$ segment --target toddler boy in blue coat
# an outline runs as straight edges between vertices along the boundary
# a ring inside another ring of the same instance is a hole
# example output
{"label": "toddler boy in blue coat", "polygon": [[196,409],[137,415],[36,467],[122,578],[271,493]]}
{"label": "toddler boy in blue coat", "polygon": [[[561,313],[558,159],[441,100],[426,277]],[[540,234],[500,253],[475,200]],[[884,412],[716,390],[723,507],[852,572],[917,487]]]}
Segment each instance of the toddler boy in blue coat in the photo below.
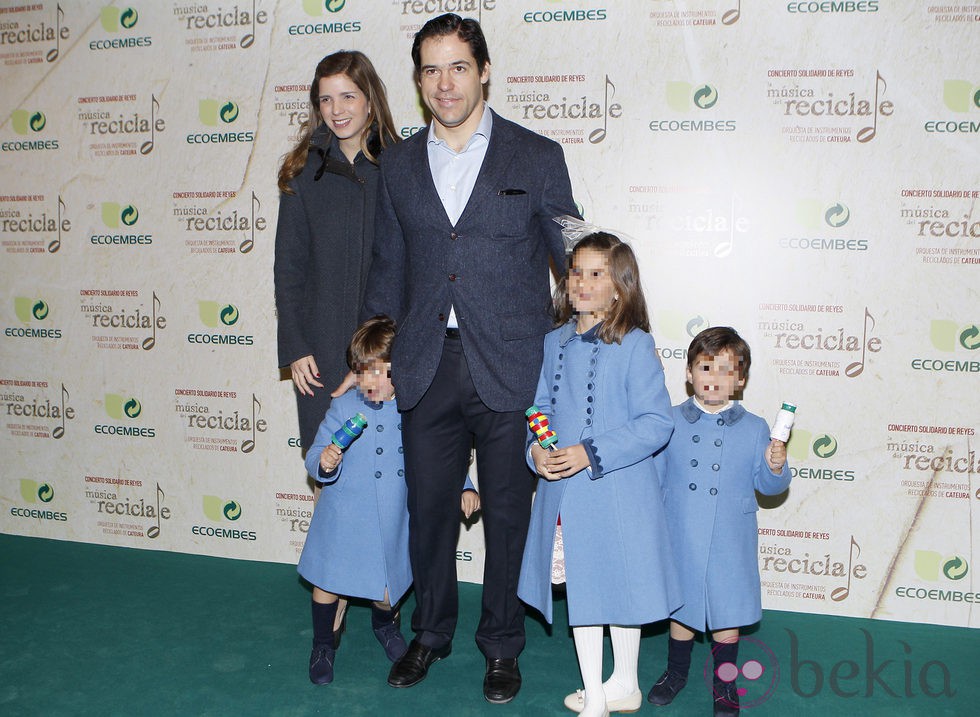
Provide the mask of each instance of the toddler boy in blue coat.
{"label": "toddler boy in blue coat", "polygon": [[712,632],[714,713],[717,717],[739,714],[738,692],[730,668],[737,663],[739,628],[761,620],[761,591],[758,564],[756,492],[774,496],[787,490],[791,479],[784,443],[771,438],[768,424],[732,399],[746,384],[751,358],[749,345],[731,327],[712,327],[696,335],[689,348],[686,377],[695,395],[673,409],[675,430],[668,444],[654,459],[664,485],[666,514],[681,585],[683,607],[671,615],[667,669],[650,690],[647,700],[656,705],[668,705],[686,684],[695,632]]}

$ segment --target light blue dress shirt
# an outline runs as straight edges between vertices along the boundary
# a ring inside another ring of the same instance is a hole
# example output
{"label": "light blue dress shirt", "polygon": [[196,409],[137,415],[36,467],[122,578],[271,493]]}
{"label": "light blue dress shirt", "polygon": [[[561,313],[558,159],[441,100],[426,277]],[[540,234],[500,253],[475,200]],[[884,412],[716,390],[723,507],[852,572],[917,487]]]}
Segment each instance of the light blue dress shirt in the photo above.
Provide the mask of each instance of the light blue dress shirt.
{"label": "light blue dress shirt", "polygon": [[[428,159],[433,181],[447,215],[453,225],[457,223],[471,195],[488,148],[492,126],[492,115],[485,102],[483,112],[479,125],[465,146],[457,153],[445,141],[437,137],[434,130],[434,122],[430,123],[427,144]],[[458,328],[458,321],[453,306],[446,325],[451,328]]]}

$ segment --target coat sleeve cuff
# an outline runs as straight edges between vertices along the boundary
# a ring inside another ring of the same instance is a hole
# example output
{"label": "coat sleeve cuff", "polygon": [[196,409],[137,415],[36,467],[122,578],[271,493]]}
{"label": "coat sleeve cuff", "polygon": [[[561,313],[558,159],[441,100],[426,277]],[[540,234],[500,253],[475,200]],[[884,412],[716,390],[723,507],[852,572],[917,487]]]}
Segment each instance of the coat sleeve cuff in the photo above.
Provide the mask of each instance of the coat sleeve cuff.
{"label": "coat sleeve cuff", "polygon": [[595,448],[592,438],[584,438],[582,443],[590,462],[590,466],[588,469],[590,479],[595,480],[602,477],[603,471],[601,464],[601,460]]}

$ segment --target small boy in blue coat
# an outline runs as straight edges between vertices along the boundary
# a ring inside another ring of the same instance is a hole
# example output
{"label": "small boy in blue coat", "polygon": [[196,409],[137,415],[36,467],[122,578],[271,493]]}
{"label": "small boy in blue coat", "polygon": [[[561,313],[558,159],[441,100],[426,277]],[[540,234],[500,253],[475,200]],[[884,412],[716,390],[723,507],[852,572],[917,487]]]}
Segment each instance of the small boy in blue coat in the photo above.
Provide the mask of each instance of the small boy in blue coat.
{"label": "small boy in blue coat", "polygon": [[719,666],[737,663],[739,628],[761,620],[761,591],[758,564],[756,492],[774,496],[787,490],[791,478],[784,443],[771,438],[767,423],[732,399],[746,384],[751,360],[749,345],[731,327],[712,327],[696,335],[688,350],[686,377],[695,395],[673,409],[675,430],[668,444],[655,458],[665,491],[666,514],[681,585],[683,607],[671,615],[667,669],[650,690],[647,701],[657,705],[668,705],[686,684],[695,632],[711,630],[714,665],[714,715],[738,715],[739,708],[737,688],[726,668],[719,677]]}
{"label": "small boy in blue coat", "polygon": [[[335,654],[343,624],[335,619],[343,598],[362,598],[372,600],[372,628],[388,659],[395,662],[408,649],[399,627],[395,605],[412,584],[408,544],[408,510],[401,436],[401,418],[396,405],[390,375],[390,353],[395,334],[395,323],[386,316],[377,316],[363,323],[354,334],[348,352],[348,362],[354,372],[357,387],[333,400],[305,457],[307,470],[324,488],[317,503],[297,570],[312,586],[313,644],[308,675],[314,684],[327,684],[333,680]],[[367,425],[345,452],[331,439],[347,420],[360,413],[366,417]],[[480,507],[479,496],[467,478],[461,503],[466,518]]]}

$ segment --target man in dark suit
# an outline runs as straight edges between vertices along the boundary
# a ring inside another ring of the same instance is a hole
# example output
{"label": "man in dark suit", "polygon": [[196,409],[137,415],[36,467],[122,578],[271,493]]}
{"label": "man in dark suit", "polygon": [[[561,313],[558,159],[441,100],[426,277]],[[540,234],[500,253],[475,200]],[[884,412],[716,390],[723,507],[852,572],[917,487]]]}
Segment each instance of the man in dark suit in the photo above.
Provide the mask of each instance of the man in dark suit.
{"label": "man in dark suit", "polygon": [[373,262],[367,285],[363,318],[382,312],[396,319],[399,328],[392,352],[392,376],[402,417],[410,518],[410,549],[417,605],[411,624],[416,636],[405,655],[392,668],[387,682],[396,687],[410,687],[424,678],[430,665],[449,654],[457,617],[455,549],[459,526],[458,503],[471,447],[475,442],[486,548],[482,613],[475,640],[488,660],[483,692],[488,702],[509,702],[522,683],[516,659],[525,644],[524,609],[515,594],[529,519],[533,481],[524,459],[527,432],[524,411],[532,402],[542,359],[543,335],[551,329],[549,257],[563,273],[566,253],[556,215],[577,214],[562,150],[558,144],[498,116],[483,101],[490,74],[489,54],[478,22],[449,14],[428,21],[415,37],[412,53],[422,98],[433,116],[428,129],[387,150],[382,160]]}

